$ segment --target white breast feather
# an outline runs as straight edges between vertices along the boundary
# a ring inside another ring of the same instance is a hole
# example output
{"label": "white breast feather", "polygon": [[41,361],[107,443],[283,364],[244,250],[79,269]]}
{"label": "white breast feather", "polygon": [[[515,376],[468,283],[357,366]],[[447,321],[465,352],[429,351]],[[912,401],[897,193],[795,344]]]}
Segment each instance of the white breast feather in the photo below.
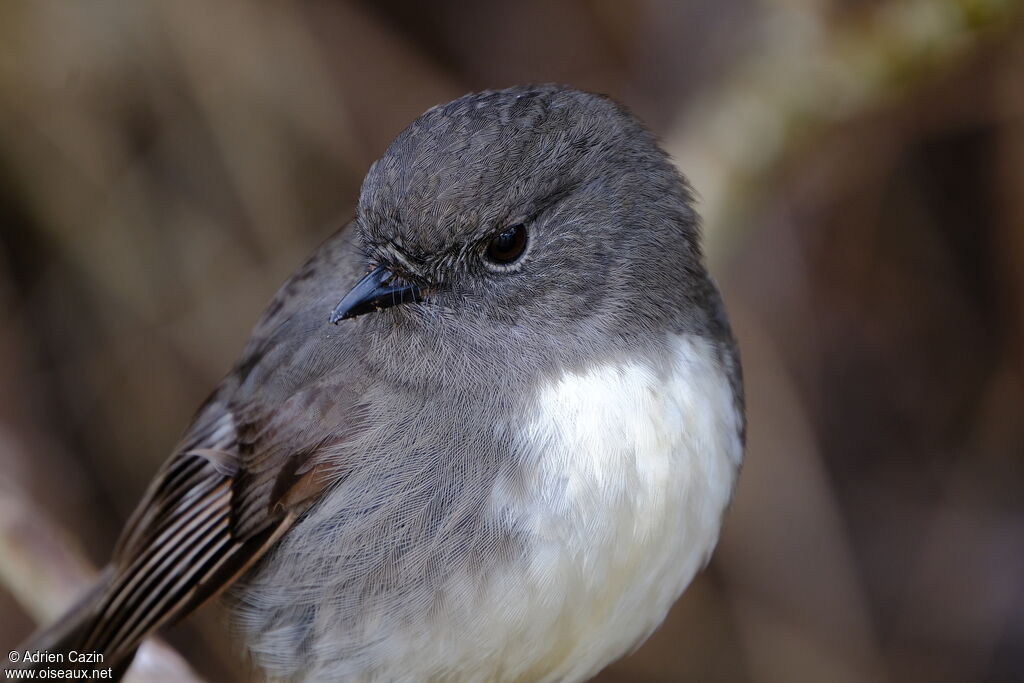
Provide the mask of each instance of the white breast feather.
{"label": "white breast feather", "polygon": [[[572,681],[586,679],[639,644],[659,625],[670,607],[709,557],[717,541],[723,511],[730,497],[742,453],[738,421],[729,382],[710,344],[698,337],[682,336],[673,341],[676,354],[667,374],[633,361],[605,364],[582,374],[566,374],[542,390],[531,427],[540,446],[527,466],[526,497],[511,494],[506,482],[497,482],[492,499],[497,512],[530,519],[534,542],[528,567],[514,567],[490,592],[500,604],[478,606],[482,614],[513,614],[495,627],[491,652],[503,652],[505,661],[493,671],[516,680]],[[519,615],[525,621],[523,630],[508,628]],[[485,647],[486,634],[476,633],[473,640]]]}

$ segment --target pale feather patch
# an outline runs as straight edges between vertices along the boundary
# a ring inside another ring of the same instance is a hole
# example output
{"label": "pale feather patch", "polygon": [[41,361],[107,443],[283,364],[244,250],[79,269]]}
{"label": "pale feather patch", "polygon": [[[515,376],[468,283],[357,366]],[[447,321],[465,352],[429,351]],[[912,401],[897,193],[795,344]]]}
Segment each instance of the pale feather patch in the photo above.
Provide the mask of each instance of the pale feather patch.
{"label": "pale feather patch", "polygon": [[716,544],[723,511],[730,497],[742,451],[739,420],[728,380],[710,343],[698,337],[681,336],[673,340],[673,357],[664,369],[634,361],[610,363],[560,377],[541,391],[531,428],[534,442],[542,445],[527,466],[529,499],[516,499],[500,484],[495,488],[494,507],[531,519],[534,544],[528,567],[509,572],[495,592],[509,597],[529,617],[529,629],[503,667],[522,676],[539,680],[577,680],[587,678],[640,643],[662,621],[669,608],[707,560]]}

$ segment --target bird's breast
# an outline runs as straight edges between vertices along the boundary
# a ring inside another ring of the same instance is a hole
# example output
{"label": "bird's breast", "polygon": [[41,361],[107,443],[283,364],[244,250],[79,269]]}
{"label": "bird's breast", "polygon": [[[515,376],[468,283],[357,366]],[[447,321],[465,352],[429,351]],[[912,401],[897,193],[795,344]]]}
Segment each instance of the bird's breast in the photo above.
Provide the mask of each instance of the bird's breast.
{"label": "bird's breast", "polygon": [[717,540],[723,511],[730,497],[741,455],[740,425],[727,375],[718,362],[714,347],[704,339],[686,335],[671,338],[666,359],[614,359],[554,378],[538,389],[526,427],[532,448],[522,463],[521,480],[515,487],[499,479],[491,497],[496,514],[526,527],[525,563],[501,577],[498,592],[515,601],[519,611],[530,616],[529,641],[517,656],[536,660],[524,677],[540,680],[570,680],[588,677],[636,645],[661,623],[669,608],[707,560]]}

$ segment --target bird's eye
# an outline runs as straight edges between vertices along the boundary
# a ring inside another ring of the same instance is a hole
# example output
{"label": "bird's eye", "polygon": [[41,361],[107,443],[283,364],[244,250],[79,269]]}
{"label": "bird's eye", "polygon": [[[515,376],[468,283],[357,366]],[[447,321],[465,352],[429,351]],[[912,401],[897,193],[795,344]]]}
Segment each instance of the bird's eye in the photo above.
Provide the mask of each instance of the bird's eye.
{"label": "bird's eye", "polygon": [[488,245],[485,253],[488,260],[499,265],[507,265],[512,263],[522,256],[527,244],[527,232],[524,224],[515,224],[507,228],[492,239]]}

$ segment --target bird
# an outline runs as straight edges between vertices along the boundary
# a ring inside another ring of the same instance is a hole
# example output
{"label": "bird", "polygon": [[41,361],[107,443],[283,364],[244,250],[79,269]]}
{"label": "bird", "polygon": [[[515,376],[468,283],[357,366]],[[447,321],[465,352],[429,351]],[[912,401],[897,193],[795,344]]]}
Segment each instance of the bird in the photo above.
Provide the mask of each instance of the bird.
{"label": "bird", "polygon": [[364,177],[354,218],[313,253],[272,298],[238,360],[197,412],[127,523],[108,565],[86,597],[25,648],[101,653],[103,664],[122,674],[144,637],[219,595],[228,607],[232,629],[255,668],[272,681],[582,681],[639,646],[658,626],[714,550],[743,459],[746,426],[740,358],[721,297],[706,267],[693,191],[648,128],[614,99],[554,84],[476,92],[427,110],[398,135]]}

